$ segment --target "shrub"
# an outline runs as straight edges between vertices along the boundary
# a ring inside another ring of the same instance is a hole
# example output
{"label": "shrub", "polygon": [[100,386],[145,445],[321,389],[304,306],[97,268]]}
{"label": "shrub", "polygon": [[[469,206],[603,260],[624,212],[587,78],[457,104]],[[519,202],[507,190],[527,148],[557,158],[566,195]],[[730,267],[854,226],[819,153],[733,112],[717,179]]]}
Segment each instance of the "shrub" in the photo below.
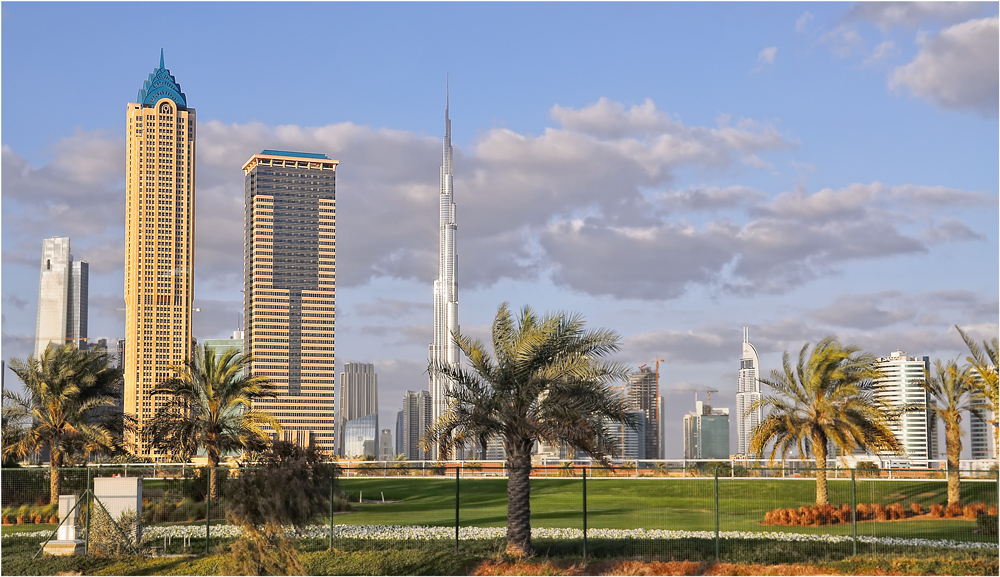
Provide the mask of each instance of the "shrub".
{"label": "shrub", "polygon": [[872,510],[870,506],[866,504],[859,504],[857,507],[857,519],[860,521],[869,519],[872,512]]}
{"label": "shrub", "polygon": [[993,505],[988,508],[987,513],[990,515],[997,516],[998,514],[998,509],[997,505]]}
{"label": "shrub", "polygon": [[963,508],[963,515],[966,519],[973,520],[977,519],[979,512],[985,512],[986,508],[985,504],[981,503],[977,503],[973,504],[967,505]]}
{"label": "shrub", "polygon": [[110,557],[118,557],[130,553],[140,553],[141,539],[141,525],[134,510],[130,509],[124,510],[116,521],[101,507],[96,507],[90,527],[89,546],[92,553],[96,555]]}
{"label": "shrub", "polygon": [[899,503],[894,503],[886,507],[887,512],[889,515],[890,519],[895,520],[905,519],[906,515],[904,507]]}
{"label": "shrub", "polygon": [[952,503],[947,506],[944,511],[944,515],[946,518],[959,517],[963,516],[964,512],[961,503]]}
{"label": "shrub", "polygon": [[943,513],[944,507],[939,504],[932,504],[930,507],[930,511],[929,513],[931,517],[939,518],[943,517]]}
{"label": "shrub", "polygon": [[994,513],[990,514],[980,511],[976,518],[978,534],[998,536],[998,523],[1000,523],[1000,519],[995,512],[996,508],[995,506],[993,507]]}
{"label": "shrub", "polygon": [[912,502],[910,506],[910,510],[912,511],[914,515],[922,515],[924,512],[923,507],[920,503],[916,502]]}
{"label": "shrub", "polygon": [[879,504],[873,504],[872,508],[874,519],[878,521],[884,521],[888,520],[888,513],[883,505]]}

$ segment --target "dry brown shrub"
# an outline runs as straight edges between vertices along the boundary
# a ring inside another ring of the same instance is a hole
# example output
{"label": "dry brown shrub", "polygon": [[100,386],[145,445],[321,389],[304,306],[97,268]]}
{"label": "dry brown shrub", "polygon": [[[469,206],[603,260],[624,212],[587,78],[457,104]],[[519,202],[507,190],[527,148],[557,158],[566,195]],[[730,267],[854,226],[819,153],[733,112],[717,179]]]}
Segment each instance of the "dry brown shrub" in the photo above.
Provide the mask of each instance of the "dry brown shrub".
{"label": "dry brown shrub", "polygon": [[800,516],[797,510],[792,509],[788,509],[788,524],[794,525],[798,525],[800,521]]}
{"label": "dry brown shrub", "polygon": [[776,524],[775,519],[775,511],[769,511],[765,513],[764,519],[764,523],[769,525]]}
{"label": "dry brown shrub", "polygon": [[59,519],[58,515],[51,515],[48,520],[49,525],[50,524],[57,524],[59,523]]}
{"label": "dry brown shrub", "polygon": [[789,509],[779,509],[778,520],[779,524],[787,525],[791,523],[791,517]]}
{"label": "dry brown shrub", "polygon": [[819,575],[837,575],[837,570],[800,564],[776,565],[716,563],[706,569],[703,575],[722,576],[752,576],[756,575],[779,576],[795,576],[800,575],[804,576]]}
{"label": "dry brown shrub", "polygon": [[910,510],[916,515],[920,515],[924,514],[923,506],[917,502],[913,502],[910,506]]}
{"label": "dry brown shrub", "polygon": [[995,517],[998,513],[998,509],[997,505],[993,505],[988,508],[987,513],[990,515],[994,515]]}
{"label": "dry brown shrub", "polygon": [[952,503],[947,506],[944,511],[944,516],[947,518],[956,517],[962,517],[964,512],[961,503]]}
{"label": "dry brown shrub", "polygon": [[[541,562],[522,561],[510,563],[505,562],[483,561],[471,575],[484,576],[533,575],[580,575],[585,567],[567,561],[555,562],[546,560]],[[600,566],[594,568],[600,570]]]}
{"label": "dry brown shrub", "polygon": [[941,518],[943,515],[943,506],[939,504],[932,504],[930,507],[929,516],[937,518]]}
{"label": "dry brown shrub", "polygon": [[888,520],[888,513],[883,505],[879,504],[873,504],[872,509],[875,520],[882,521]]}
{"label": "dry brown shrub", "polygon": [[966,505],[963,509],[964,516],[966,519],[975,520],[980,511],[986,512],[986,508],[985,504],[981,503],[976,503],[974,504]]}
{"label": "dry brown shrub", "polygon": [[900,503],[894,503],[886,507],[888,515],[891,520],[895,520],[906,519],[905,510]]}
{"label": "dry brown shrub", "polygon": [[[704,563],[690,561],[652,562],[627,561],[615,562],[607,571],[599,571],[599,575],[636,575],[645,576],[668,575],[687,576],[702,575],[706,567]],[[592,566],[587,569],[594,569]]]}
{"label": "dry brown shrub", "polygon": [[858,520],[867,520],[871,514],[871,507],[866,504],[859,504],[857,507],[857,516]]}

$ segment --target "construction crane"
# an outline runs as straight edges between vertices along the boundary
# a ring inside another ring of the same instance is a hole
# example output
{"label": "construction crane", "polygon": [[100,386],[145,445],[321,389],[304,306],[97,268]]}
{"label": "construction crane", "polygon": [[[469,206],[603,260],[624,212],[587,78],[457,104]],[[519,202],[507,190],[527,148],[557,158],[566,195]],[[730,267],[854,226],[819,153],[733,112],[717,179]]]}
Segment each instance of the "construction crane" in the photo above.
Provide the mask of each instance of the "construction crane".
{"label": "construction crane", "polygon": [[686,386],[671,388],[666,390],[665,392],[705,392],[707,396],[706,404],[711,405],[711,393],[718,393],[719,389],[706,386],[686,385]]}

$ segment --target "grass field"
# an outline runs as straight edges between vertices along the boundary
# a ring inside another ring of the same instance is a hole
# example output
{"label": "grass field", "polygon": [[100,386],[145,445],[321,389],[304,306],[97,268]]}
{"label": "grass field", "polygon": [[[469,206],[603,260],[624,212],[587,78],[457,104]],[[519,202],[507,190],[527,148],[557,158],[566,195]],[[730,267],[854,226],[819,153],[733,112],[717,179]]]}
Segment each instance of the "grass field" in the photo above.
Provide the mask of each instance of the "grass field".
{"label": "grass field", "polygon": [[[597,478],[588,481],[588,528],[626,529],[715,530],[714,479],[647,478],[631,479]],[[340,486],[352,503],[353,512],[337,515],[334,523],[361,525],[385,524],[402,525],[453,526],[455,522],[455,479],[438,478],[369,478],[354,477],[341,479]],[[850,535],[851,524],[816,527],[781,527],[761,525],[765,512],[774,508],[807,505],[815,502],[815,481],[810,479],[719,479],[719,524],[722,531],[774,531]],[[579,478],[532,479],[532,526],[582,528],[582,483]],[[472,478],[459,480],[460,524],[464,526],[502,526],[506,524],[506,479]],[[945,481],[858,480],[856,490],[856,503],[901,503],[906,507],[916,501],[925,507],[946,501]],[[960,519],[859,522],[858,535],[913,537],[939,539],[988,540],[972,533],[976,522]],[[997,482],[963,481],[963,502],[997,503]],[[830,504],[851,503],[851,481],[830,480]]]}

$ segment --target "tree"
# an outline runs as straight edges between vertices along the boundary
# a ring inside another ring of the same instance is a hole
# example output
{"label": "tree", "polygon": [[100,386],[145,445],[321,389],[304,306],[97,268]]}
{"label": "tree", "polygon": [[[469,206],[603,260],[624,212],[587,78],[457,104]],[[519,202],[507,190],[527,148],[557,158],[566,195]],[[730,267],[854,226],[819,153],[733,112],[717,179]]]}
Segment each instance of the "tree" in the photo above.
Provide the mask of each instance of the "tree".
{"label": "tree", "polygon": [[979,390],[982,397],[986,399],[992,414],[992,420],[988,422],[993,425],[995,445],[998,452],[996,457],[1000,458],[1000,430],[998,426],[1000,422],[1000,375],[998,375],[998,367],[1000,363],[998,359],[998,338],[994,337],[991,342],[983,340],[982,348],[960,328],[956,324],[956,327],[970,351],[971,356],[965,359],[971,364],[980,379],[974,382],[974,386]]}
{"label": "tree", "polygon": [[[928,392],[933,402],[929,410],[944,423],[948,473],[948,505],[961,502],[959,471],[960,457],[962,446],[960,425],[962,412],[969,411],[978,414],[981,406],[974,395],[977,390],[970,367],[959,367],[957,361],[951,360],[943,365],[940,360],[936,360],[934,366],[934,375],[927,373],[921,387]],[[907,410],[928,410],[923,407],[914,407]]]}
{"label": "tree", "polygon": [[525,306],[515,320],[505,302],[500,306],[492,325],[492,357],[482,342],[457,333],[452,335],[469,362],[470,370],[445,364],[428,367],[451,381],[448,411],[435,422],[424,437],[425,444],[437,444],[445,454],[467,438],[483,447],[490,439],[501,439],[506,453],[508,481],[507,552],[518,557],[532,554],[530,523],[530,484],[531,452],[535,441],[565,442],[608,465],[607,455],[617,447],[608,427],[610,421],[624,422],[635,428],[634,418],[627,415],[624,397],[613,390],[608,383],[627,380],[628,366],[601,360],[619,349],[619,337],[615,332],[603,329],[586,331],[581,317],[575,314],[557,313],[540,317]]}
{"label": "tree", "polygon": [[771,379],[759,379],[778,394],[765,396],[747,409],[747,416],[762,406],[768,409],[768,414],[753,433],[750,449],[759,459],[770,444],[770,461],[780,452],[782,459],[795,447],[802,456],[814,455],[816,464],[816,505],[828,504],[826,473],[827,449],[829,444],[845,452],[860,448],[899,453],[901,446],[890,429],[893,413],[873,399],[870,387],[881,375],[875,364],[875,357],[854,347],[844,347],[831,336],[817,344],[810,354],[808,342],[801,348],[797,365],[793,370],[787,351],[783,356],[783,371],[772,371]]}
{"label": "tree", "polygon": [[210,468],[210,496],[217,497],[217,482],[215,472],[222,454],[231,451],[251,451],[263,449],[270,438],[264,428],[265,424],[280,433],[281,427],[272,414],[253,408],[254,401],[277,396],[267,377],[250,375],[252,356],[240,354],[236,349],[230,348],[217,358],[214,349],[197,346],[192,358],[180,366],[171,367],[179,375],[164,381],[153,388],[150,394],[166,396],[169,402],[159,409],[143,433],[157,449],[165,453],[178,453],[189,458],[200,448],[204,448]]}
{"label": "tree", "polygon": [[61,486],[60,468],[95,451],[112,451],[121,445],[121,418],[116,419],[114,408],[120,396],[121,371],[109,366],[107,353],[102,350],[79,350],[70,345],[48,347],[39,357],[30,356],[25,360],[11,359],[10,368],[24,384],[24,396],[4,390],[5,417],[9,425],[20,422],[25,425],[9,443],[5,440],[3,450],[5,457],[12,455],[22,458],[47,449],[49,453],[50,475],[50,503],[57,502]]}
{"label": "tree", "polygon": [[299,532],[316,516],[327,511],[335,490],[336,464],[323,462],[322,456],[313,448],[303,449],[289,442],[276,441],[262,455],[259,461],[250,467],[240,469],[239,475],[226,481],[227,506],[227,518],[241,528],[242,536],[230,546],[229,565],[224,568],[226,574],[258,575],[292,575],[305,573],[293,543],[284,537],[284,526],[292,525]]}

